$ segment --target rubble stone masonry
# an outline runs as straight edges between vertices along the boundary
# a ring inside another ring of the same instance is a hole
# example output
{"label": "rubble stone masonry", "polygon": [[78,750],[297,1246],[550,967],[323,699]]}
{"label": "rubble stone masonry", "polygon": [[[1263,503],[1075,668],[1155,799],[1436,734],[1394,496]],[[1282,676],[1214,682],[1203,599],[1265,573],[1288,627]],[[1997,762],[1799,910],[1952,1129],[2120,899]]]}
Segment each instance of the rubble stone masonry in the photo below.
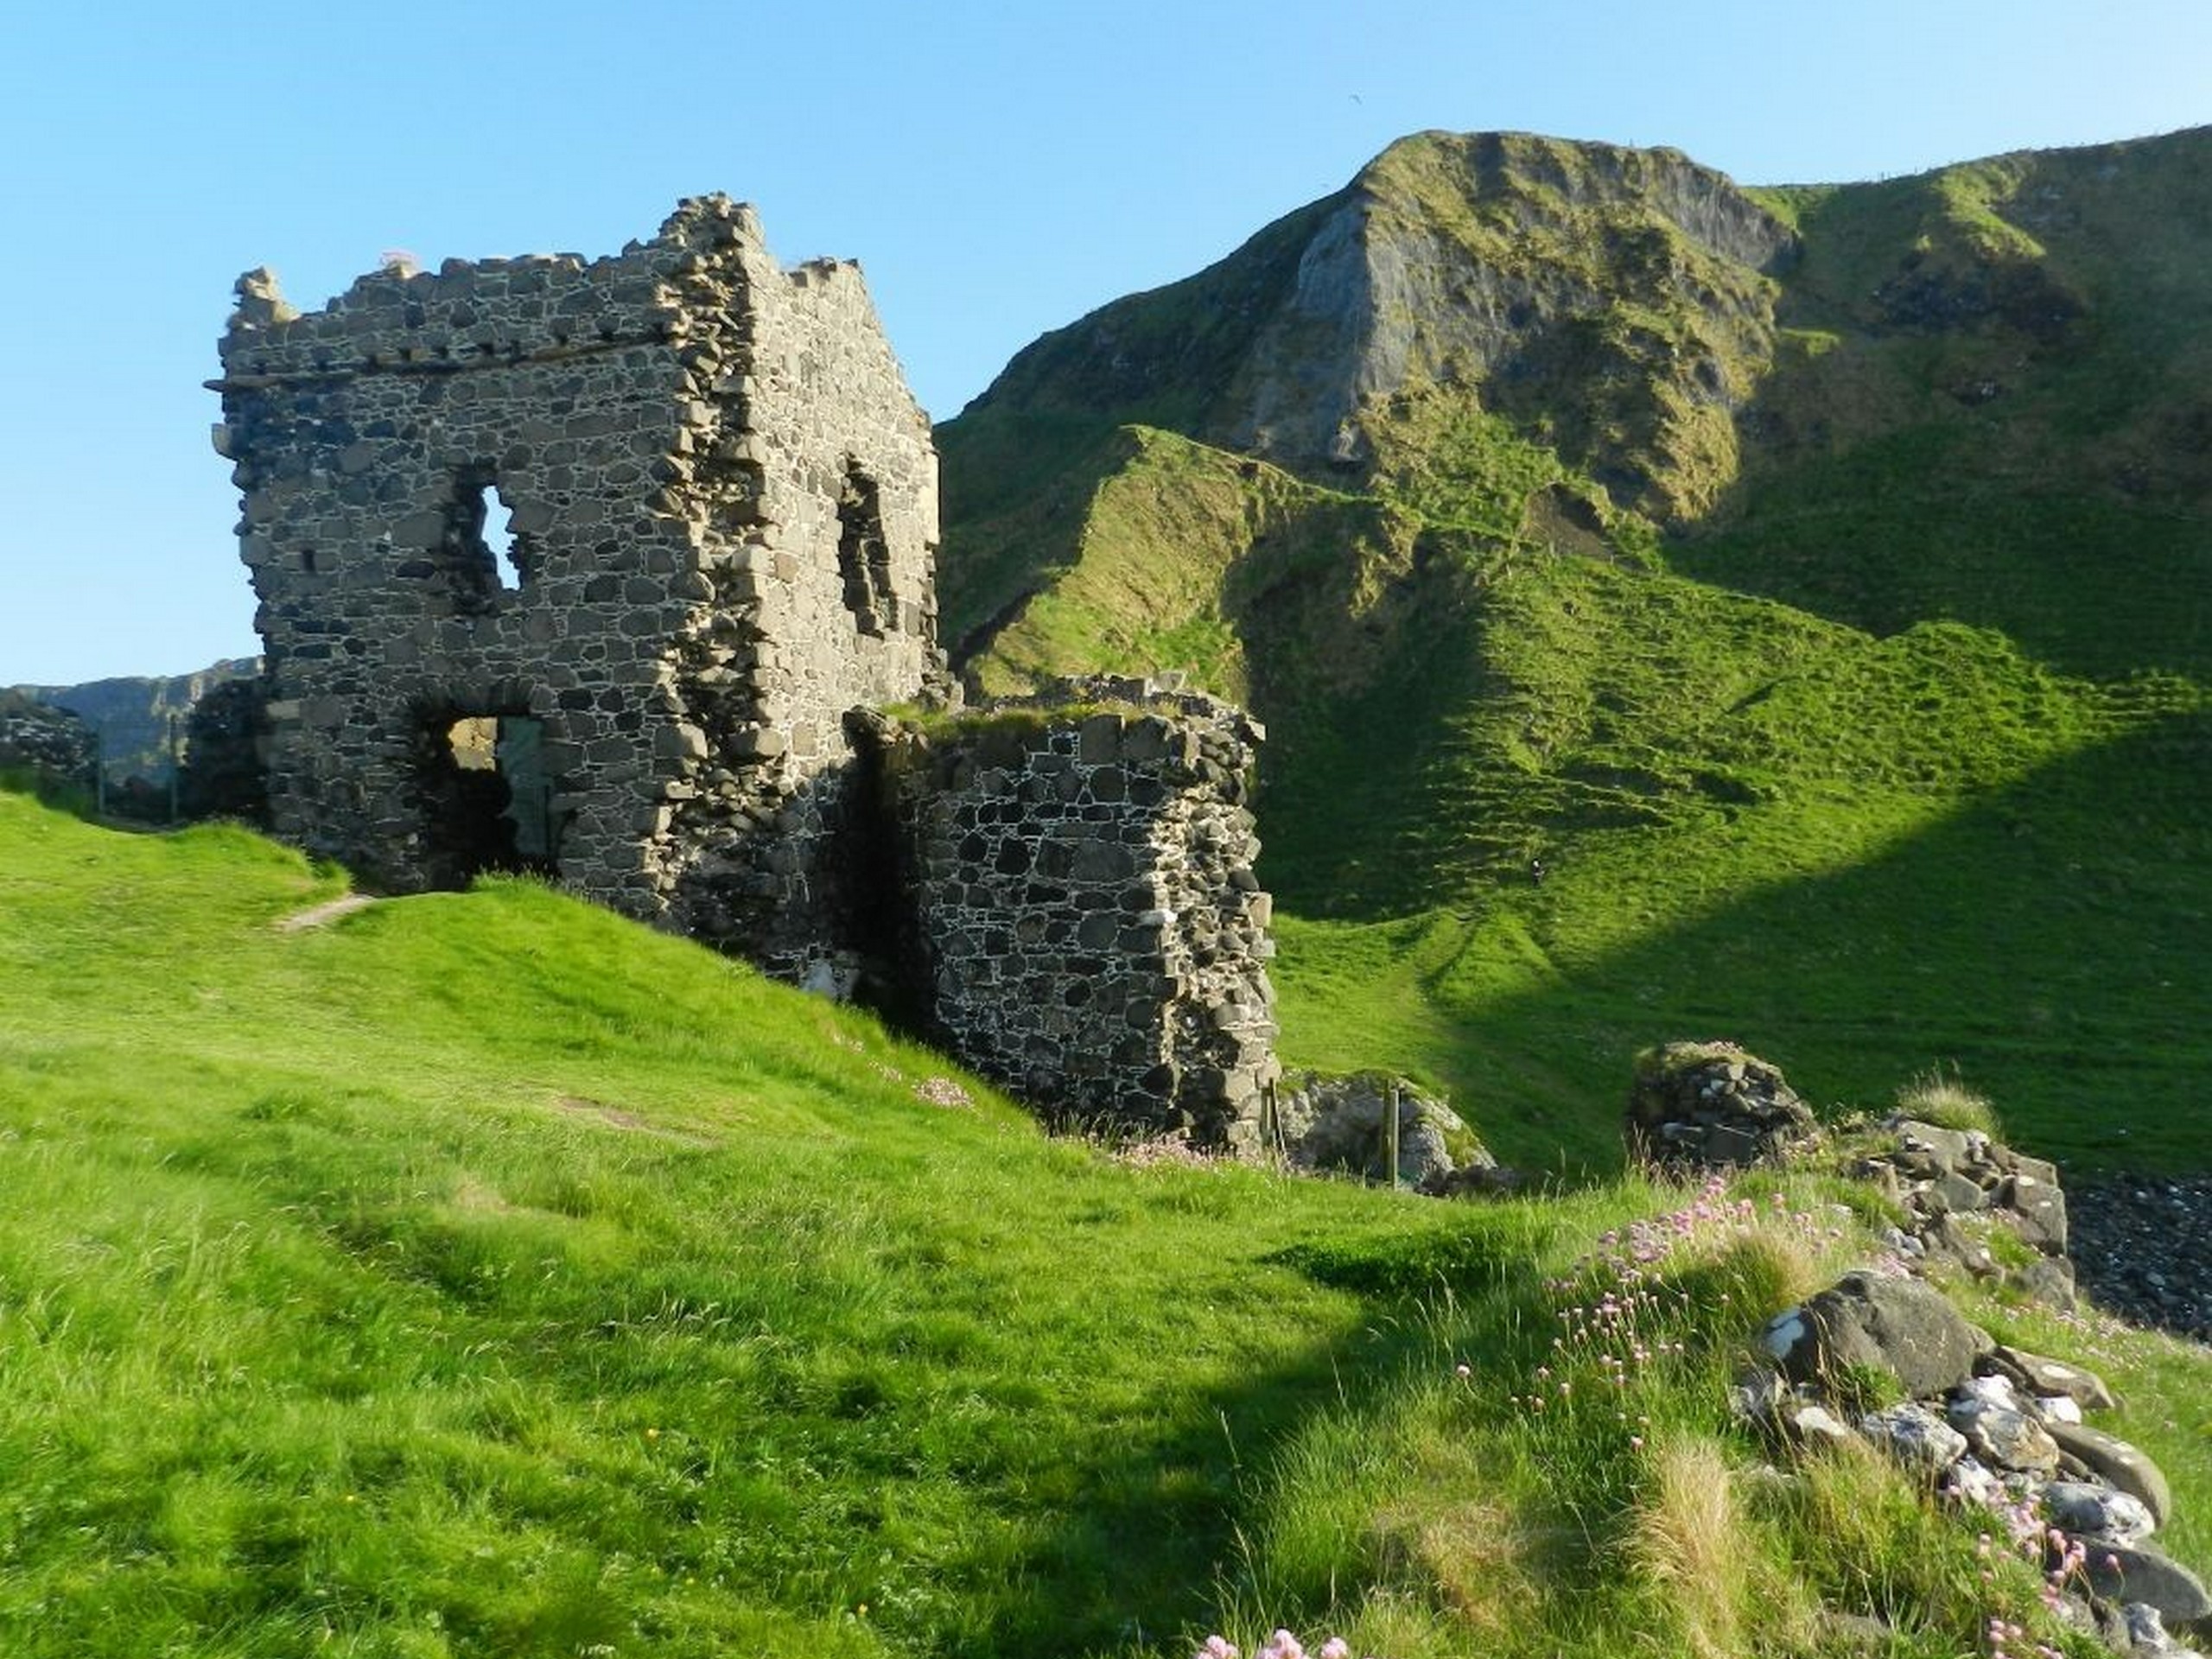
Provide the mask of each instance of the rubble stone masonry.
{"label": "rubble stone masonry", "polygon": [[1253,871],[1259,848],[1245,800],[1260,730],[1236,709],[1128,681],[1083,687],[1105,706],[1057,709],[1007,706],[931,732],[909,727],[893,737],[887,754],[902,843],[911,858],[928,1012],[963,1058],[1024,1096],[1056,1102],[1070,1116],[1146,1128],[1185,1128],[1207,1144],[1226,1141],[1232,1123],[1258,1119],[1262,1086],[1274,1080],[1273,995],[1267,977],[1271,903]]}
{"label": "rubble stone masonry", "polygon": [[[455,885],[484,862],[536,863],[594,900],[779,957],[818,931],[823,883],[810,880],[837,810],[847,708],[918,696],[942,674],[934,613],[935,461],[925,419],[907,391],[855,267],[821,262],[785,272],[769,257],[752,211],[713,196],[683,204],[654,240],[594,263],[565,255],[373,273],[320,313],[295,315],[265,271],[248,274],[222,348],[224,422],[216,436],[245,496],[241,539],[266,644],[271,822],[277,832],[398,891]],[[536,853],[484,846],[482,789],[454,766],[447,733],[460,718],[534,721],[540,760],[505,792],[535,791]],[[509,513],[511,557],[493,553],[485,519]]]}
{"label": "rubble stone masonry", "polygon": [[1258,730],[1233,709],[1143,686],[1079,718],[1030,709],[924,733],[869,711],[953,698],[936,631],[936,455],[855,266],[776,264],[751,210],[715,195],[683,202],[655,238],[594,263],[569,255],[383,269],[314,314],[296,312],[266,270],[245,275],[221,350],[223,419],[214,438],[245,497],[239,548],[258,598],[268,812],[275,831],[393,893],[460,887],[482,869],[528,868],[623,912],[746,953],[793,980],[886,984],[975,1063],[1049,1110],[1147,1124],[1186,1123],[1217,1141],[1271,1076],[1267,923],[1244,790]]}

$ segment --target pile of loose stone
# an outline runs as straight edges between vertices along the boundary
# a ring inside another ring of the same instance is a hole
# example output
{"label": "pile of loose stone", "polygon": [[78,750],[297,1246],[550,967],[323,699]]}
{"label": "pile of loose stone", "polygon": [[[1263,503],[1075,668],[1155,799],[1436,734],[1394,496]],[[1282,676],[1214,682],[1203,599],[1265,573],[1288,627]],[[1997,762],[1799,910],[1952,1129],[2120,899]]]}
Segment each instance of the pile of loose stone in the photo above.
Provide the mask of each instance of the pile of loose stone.
{"label": "pile of loose stone", "polygon": [[2082,1285],[2101,1306],[2139,1324],[2155,1325],[2197,1340],[2212,1342],[2212,1177],[2163,1177],[2137,1174],[2107,1178],[2093,1184],[2075,1183],[2073,1247]]}
{"label": "pile of loose stone", "polygon": [[[1948,1264],[2065,1308],[2075,1300],[2065,1200],[2051,1166],[1976,1134],[1901,1118],[1872,1132],[1834,1161],[1896,1199],[1906,1219],[1891,1232],[1889,1262],[1855,1272],[1769,1322],[1763,1337],[1772,1366],[1745,1379],[1735,1390],[1737,1412],[1790,1454],[1861,1442],[1872,1446],[1954,1503],[1982,1505],[2006,1517],[2016,1537],[2042,1549],[2059,1608],[2117,1653],[2190,1654],[2167,1626],[2212,1633],[2212,1598],[2201,1579],[2150,1541],[2171,1516],[2167,1479],[2144,1452],[2083,1419],[2116,1404],[2107,1384],[2086,1369],[1996,1342],[1921,1275],[1931,1262]],[[1669,1170],[1780,1163],[1822,1151],[1814,1119],[1774,1069],[1726,1044],[1678,1044],[1640,1057],[1625,1128],[1631,1151]],[[1872,1398],[1903,1395],[1896,1402],[1870,1409]]]}
{"label": "pile of loose stone", "polygon": [[[2069,1210],[2054,1165],[2016,1152],[1980,1132],[1950,1128],[1901,1117],[1886,1127],[1885,1136],[1850,1166],[1852,1172],[1900,1203],[1909,1218],[1891,1240],[1907,1258],[1948,1260],[1979,1279],[2002,1281],[2050,1305],[2071,1309],[2075,1301],[2075,1274],[2068,1255]],[[2003,1253],[1992,1243],[2000,1230],[2015,1243]]]}
{"label": "pile of loose stone", "polygon": [[[2111,1410],[2116,1402],[2104,1382],[2088,1370],[1996,1342],[1924,1281],[1861,1270],[1771,1320],[1764,1337],[1776,1369],[1748,1378],[1737,1390],[1738,1412],[1792,1452],[1866,1440],[1951,1502],[1978,1504],[2018,1519],[2019,1534],[2046,1541],[2046,1566],[2056,1571],[2063,1606],[2121,1654],[2185,1654],[2164,1627],[2212,1618],[2212,1598],[2198,1577],[2147,1541],[2171,1516],[2166,1478],[2141,1450],[2083,1421],[2084,1411]],[[1846,1403],[1877,1377],[1891,1378],[1910,1398],[1878,1409],[1853,1412]]]}
{"label": "pile of loose stone", "polygon": [[1748,1165],[1774,1161],[1815,1146],[1820,1136],[1813,1112],[1789,1087],[1779,1070],[1727,1042],[1681,1043],[1648,1051],[1637,1058],[1624,1126],[1630,1157],[1654,1168],[1676,1170]]}

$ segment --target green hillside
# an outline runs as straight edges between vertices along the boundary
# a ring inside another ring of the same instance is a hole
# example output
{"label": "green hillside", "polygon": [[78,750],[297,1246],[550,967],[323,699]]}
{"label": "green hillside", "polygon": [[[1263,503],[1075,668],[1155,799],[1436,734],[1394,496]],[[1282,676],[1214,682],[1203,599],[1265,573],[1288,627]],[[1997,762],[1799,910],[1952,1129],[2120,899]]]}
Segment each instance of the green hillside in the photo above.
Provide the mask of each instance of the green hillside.
{"label": "green hillside", "polygon": [[168,677],[111,678],[68,686],[22,686],[13,690],[79,716],[99,737],[101,762],[111,785],[118,788],[136,779],[142,789],[167,788],[179,746],[188,747],[188,721],[194,706],[217,687],[258,673],[258,658],[223,659],[198,672]]}
{"label": "green hillside", "polygon": [[1269,728],[1260,805],[1267,879],[1288,915],[1280,970],[1288,1052],[1314,1063],[1409,1065],[1447,1086],[1501,1148],[1538,1165],[1610,1156],[1610,1124],[1587,1107],[1637,1046],[1688,1029],[1735,1035],[1789,1059],[1814,1092],[1844,1099],[1904,1069],[1961,1063],[2005,1097],[2024,1139],[2079,1164],[2212,1167],[2212,1128],[2183,1105],[2207,1057],[2207,674],[2212,674],[2212,463],[2200,438],[2212,340],[2212,132],[2006,159],[1876,185],[1748,192],[1675,155],[1507,136],[1419,135],[1189,283],[1122,301],[1034,345],[941,436],[947,474],[946,614],[986,690],[1071,671],[1173,669],[1249,703]]}
{"label": "green hillside", "polygon": [[[377,904],[287,930],[342,893],[341,878],[236,830],[121,835],[0,791],[0,1649],[12,1655],[538,1656],[1185,1655],[1211,1630],[1252,1649],[1279,1623],[1391,1659],[1623,1652],[1831,1654],[1838,1618],[1885,1620],[1891,1654],[1949,1659],[1999,1616],[2087,1655],[2040,1611],[2031,1565],[1978,1555],[1973,1534],[1868,1459],[1833,1459],[1790,1488],[1759,1478],[1765,1449],[1728,1420],[1726,1389],[1759,1317],[1872,1245],[1830,1183],[1752,1183],[1757,1213],[1628,1181],[1560,1198],[1456,1205],[1243,1168],[1123,1160],[1044,1134],[981,1084],[855,1015],[525,882]],[[2048,1352],[2088,1342],[2127,1405],[2113,1424],[2160,1459],[2179,1495],[2167,1546],[2185,1560],[2212,1555],[2212,1456],[2201,1349],[1993,1303],[1961,1287],[1980,1318]],[[1560,1319],[1621,1282],[1601,1234],[1664,1211],[1678,1244],[1652,1266],[1654,1357],[1616,1382],[1596,1351],[1554,1349]]]}

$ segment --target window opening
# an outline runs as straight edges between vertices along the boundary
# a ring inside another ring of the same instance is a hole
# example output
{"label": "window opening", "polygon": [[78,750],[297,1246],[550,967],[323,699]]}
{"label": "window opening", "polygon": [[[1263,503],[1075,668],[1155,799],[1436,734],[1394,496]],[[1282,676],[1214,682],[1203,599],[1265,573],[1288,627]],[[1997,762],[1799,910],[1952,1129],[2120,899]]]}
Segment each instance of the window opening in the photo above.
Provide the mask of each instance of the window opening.
{"label": "window opening", "polygon": [[890,553],[882,520],[879,486],[856,463],[849,461],[837,508],[840,533],[838,557],[844,602],[861,632],[880,637],[895,623],[895,605],[890,583]]}
{"label": "window opening", "polygon": [[475,512],[480,527],[478,533],[490,555],[493,575],[501,588],[512,591],[521,588],[524,573],[516,551],[516,537],[512,526],[512,512],[499,493],[496,484],[486,483],[479,491]]}
{"label": "window opening", "polygon": [[488,464],[464,468],[456,478],[439,559],[452,589],[457,609],[463,614],[482,614],[494,608],[501,594],[517,591],[526,583],[531,567],[530,537],[512,529],[512,510],[501,493]]}

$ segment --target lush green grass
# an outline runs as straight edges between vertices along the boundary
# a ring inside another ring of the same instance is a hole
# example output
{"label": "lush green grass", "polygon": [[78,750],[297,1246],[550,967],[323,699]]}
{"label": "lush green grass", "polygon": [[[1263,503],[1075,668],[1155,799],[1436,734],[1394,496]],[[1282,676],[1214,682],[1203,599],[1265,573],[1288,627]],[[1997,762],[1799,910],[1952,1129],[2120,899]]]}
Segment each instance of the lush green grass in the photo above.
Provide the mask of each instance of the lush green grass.
{"label": "lush green grass", "polygon": [[[1321,836],[1262,797],[1268,877],[1294,909],[1278,969],[1288,1052],[1310,1064],[1412,1064],[1449,1088],[1495,1145],[1532,1164],[1612,1154],[1611,1083],[1639,1046],[1679,1035],[1734,1035],[1785,1065],[1815,1100],[1870,1103],[1905,1073],[1949,1060],[2006,1101],[2008,1120],[2025,1142],[2080,1163],[2198,1168],[2212,1162],[2212,1128],[2182,1103],[2205,1058],[2204,918],[2212,912],[2202,783],[2211,751],[2202,693],[2189,682],[2155,677],[2101,685],[2050,674],[1993,634],[1942,624],[1878,640],[1662,577],[1555,560],[1492,576],[1459,670],[1465,692],[1381,857],[1352,815],[1390,798],[1362,794],[1359,752],[1294,749],[1296,791],[1355,804]],[[1408,699],[1359,729],[1420,731]]]}
{"label": "lush green grass", "polygon": [[0,796],[0,1452],[10,1498],[0,1513],[0,1645],[15,1653],[550,1653],[1074,1651],[1200,1619],[1243,1478],[1239,1461],[1373,1344],[1358,1299],[1266,1262],[1325,1213],[1338,1227],[1420,1233],[1451,1218],[1387,1197],[1320,1188],[1293,1207],[1257,1173],[1124,1172],[1080,1144],[1054,1144],[976,1084],[974,1109],[950,1111],[916,1095],[942,1062],[720,960],[526,885],[391,903],[296,936],[270,925],[337,885],[237,831],[124,837]]}
{"label": "lush green grass", "polygon": [[[340,880],[236,830],[123,836],[0,793],[0,1625],[11,1655],[1179,1655],[1207,1630],[1338,1629],[1389,1659],[1573,1651],[1711,1652],[1710,1630],[1787,1611],[1761,1651],[1817,1654],[1819,1606],[1892,1617],[1899,1653],[1950,1653],[1974,1619],[2027,1608],[2026,1577],[1976,1578],[1971,1539],[1875,1470],[1847,1470],[1783,1502],[1747,1474],[1758,1449],[1726,1421],[1725,1384],[1758,1315],[1864,1243],[1849,1232],[1766,1246],[1715,1231],[1664,1266],[1667,1339],[1684,1342],[1606,1400],[1597,1351],[1552,1351],[1560,1317],[1611,1283],[1597,1235],[1688,1200],[1631,1180],[1560,1198],[1457,1206],[1244,1169],[1123,1166],[1087,1144],[1052,1141],[981,1085],[847,1013],[524,882],[377,906],[297,933],[275,922],[340,892]],[[2119,1334],[2100,1353],[2192,1514],[2212,1515],[2200,1356]],[[1718,1459],[1745,1568],[1684,1599],[1676,1521]],[[1527,1402],[1565,1379],[1585,1391],[1535,1414]],[[2028,1323],[2042,1346],[2069,1353],[2073,1336]]]}
{"label": "lush green grass", "polygon": [[1446,1088],[1507,1156],[1541,1167],[1612,1160],[1615,1081],[1638,1047],[1681,1034],[1734,1034],[1789,1065],[1819,1101],[1878,1099],[1904,1073],[1950,1061],[2001,1098],[2029,1144],[2086,1163],[2200,1167],[2212,1161],[2212,1128],[2183,1105],[2205,1056],[2204,918],[2212,909],[2202,793],[2208,750],[2201,683],[2165,671],[2097,679],[2053,671],[1996,630],[1935,620],[1883,636],[1618,558],[1571,552],[1471,525],[1440,530],[1389,504],[1328,493],[1186,440],[1137,429],[1097,493],[1077,561],[1004,631],[979,670],[988,685],[1022,686],[1050,669],[1180,669],[1249,702],[1268,727],[1260,806],[1267,880],[1287,912],[1279,969],[1287,1054],[1304,1065],[1407,1068]]}

